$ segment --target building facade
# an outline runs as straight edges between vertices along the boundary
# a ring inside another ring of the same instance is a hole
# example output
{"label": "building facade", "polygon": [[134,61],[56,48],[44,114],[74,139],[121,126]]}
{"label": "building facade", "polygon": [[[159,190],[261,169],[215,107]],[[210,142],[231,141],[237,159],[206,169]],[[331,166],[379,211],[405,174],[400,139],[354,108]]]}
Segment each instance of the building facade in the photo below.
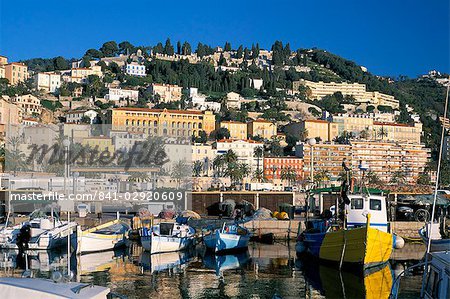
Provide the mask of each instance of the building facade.
{"label": "building facade", "polygon": [[226,154],[230,149],[236,154],[238,162],[248,165],[252,173],[257,170],[258,163],[261,170],[265,169],[264,168],[264,159],[256,157],[254,153],[256,148],[263,147],[264,143],[251,140],[238,140],[225,139],[219,140],[215,143],[215,148],[217,151],[217,155]]}
{"label": "building facade", "polygon": [[197,136],[201,130],[205,131],[208,136],[215,128],[215,117],[213,113],[209,111],[200,112],[200,111],[175,110],[159,109],[135,108],[116,108],[108,111],[107,122],[111,124],[113,130],[123,130],[133,132],[142,132],[151,135],[178,137],[186,137],[190,138],[192,135]]}
{"label": "building facade", "polygon": [[154,83],[150,85],[149,90],[152,94],[154,96],[158,95],[160,99],[160,102],[168,103],[170,102],[179,101],[181,100],[182,92],[182,87],[178,86],[179,85],[161,84]]}
{"label": "building facade", "polygon": [[247,130],[249,135],[252,136],[259,136],[264,139],[270,140],[272,137],[277,136],[277,126],[275,123],[262,119],[259,119],[251,121],[247,124]]}
{"label": "building facade", "polygon": [[95,75],[99,77],[103,77],[103,74],[101,70],[101,66],[100,66],[95,65],[88,68],[72,68],[71,70],[70,77],[67,79],[71,82],[82,83],[86,83],[90,75]]}
{"label": "building facade", "polygon": [[42,111],[42,106],[40,100],[36,97],[30,94],[27,95],[17,96],[13,98],[13,102],[23,111],[24,115],[40,115]]}
{"label": "building facade", "polygon": [[114,88],[109,88],[109,92],[108,93],[105,97],[105,99],[112,101],[119,101],[124,99],[128,99],[136,103],[139,97],[139,91],[137,90],[128,89]]}
{"label": "building facade", "polygon": [[133,62],[131,63],[127,63],[124,68],[126,74],[133,76],[137,76],[142,77],[146,75],[146,70],[145,65],[141,65],[137,63]]}
{"label": "building facade", "polygon": [[66,123],[71,123],[78,124],[82,123],[84,118],[86,118],[86,120],[89,120],[89,123],[92,124],[94,123],[94,119],[96,118],[98,114],[96,111],[92,110],[77,110],[73,111],[70,111],[65,114],[66,118]]}
{"label": "building facade", "polygon": [[299,91],[300,86],[306,86],[309,90],[308,96],[315,101],[329,95],[331,95],[337,92],[341,92],[344,96],[347,95],[352,96],[360,103],[364,103],[376,106],[380,105],[392,107],[394,109],[399,109],[399,101],[390,95],[383,94],[379,92],[370,92],[366,91],[366,85],[364,84],[343,82],[341,83],[332,82],[328,83],[320,81],[318,82],[309,81],[303,79],[293,82],[293,92],[295,93]]}
{"label": "building facade", "polygon": [[12,63],[7,64],[4,66],[5,74],[5,78],[8,79],[9,83],[12,85],[16,85],[20,82],[25,82],[28,78],[29,77],[28,72],[28,68],[25,64],[21,63],[14,62]]}
{"label": "building facade", "polygon": [[303,159],[298,157],[293,157],[289,156],[287,157],[264,157],[264,177],[270,181],[279,179],[283,180],[285,175],[283,174],[288,171],[294,172],[297,180],[303,180],[304,177],[303,172]]}
{"label": "building facade", "polygon": [[450,161],[450,136],[446,136],[444,137],[443,150],[443,159]]}
{"label": "building facade", "polygon": [[245,123],[234,121],[223,121],[217,126],[221,128],[227,128],[230,133],[230,138],[235,139],[247,139],[247,124]]}
{"label": "building facade", "polygon": [[53,72],[46,72],[44,73],[37,73],[34,77],[34,83],[36,87],[37,90],[42,90],[46,92],[54,93],[60,88],[61,82],[61,75]]}

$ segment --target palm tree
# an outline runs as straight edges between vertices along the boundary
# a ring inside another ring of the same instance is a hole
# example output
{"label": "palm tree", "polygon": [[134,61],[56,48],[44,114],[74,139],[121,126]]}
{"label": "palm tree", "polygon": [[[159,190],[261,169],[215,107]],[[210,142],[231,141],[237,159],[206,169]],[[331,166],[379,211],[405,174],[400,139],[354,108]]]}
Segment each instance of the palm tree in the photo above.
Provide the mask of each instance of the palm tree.
{"label": "palm tree", "polygon": [[[264,150],[262,146],[259,146],[254,149],[254,155],[257,159],[257,168],[256,172],[260,173],[259,172],[261,171],[262,172],[260,169],[260,159],[264,157]],[[258,177],[262,177],[262,174],[261,176]],[[259,183],[259,178],[258,181]]]}
{"label": "palm tree", "polygon": [[19,147],[22,141],[19,137],[13,137],[8,140],[7,144],[9,145],[5,150],[4,154],[5,168],[9,171],[13,171],[14,177],[18,171],[25,171],[29,169],[29,166],[26,160],[26,155],[21,151]]}
{"label": "palm tree", "polygon": [[359,135],[361,139],[367,139],[369,138],[369,134],[367,128],[363,130],[361,130]]}
{"label": "palm tree", "polygon": [[324,170],[321,170],[314,175],[314,181],[316,181],[320,184],[322,182],[330,180],[330,175],[328,171],[329,170],[322,169]]}
{"label": "palm tree", "polygon": [[215,174],[216,172],[217,177],[219,177],[223,176],[224,172],[224,166],[226,165],[226,161],[225,160],[224,155],[219,155],[215,157],[213,161],[213,167]]}
{"label": "palm tree", "polygon": [[262,170],[256,169],[258,170],[255,170],[253,174],[253,178],[257,180],[259,182],[266,181],[266,179],[264,177],[264,172]]}
{"label": "palm tree", "polygon": [[275,165],[272,165],[271,169],[272,175],[272,180],[276,179],[275,178],[275,175],[278,169],[279,168]]}
{"label": "palm tree", "polygon": [[398,185],[400,186],[406,184],[406,173],[400,170],[399,170],[395,172],[394,173],[390,180],[390,183],[394,185]]}
{"label": "palm tree", "polygon": [[203,166],[203,162],[198,160],[193,163],[193,176],[196,177],[200,177],[202,172]]}
{"label": "palm tree", "polygon": [[367,180],[369,185],[378,185],[382,182],[381,181],[377,174],[371,170],[367,172],[365,176]]}
{"label": "palm tree", "polygon": [[297,174],[295,170],[291,167],[285,167],[287,168],[282,168],[280,178],[283,180],[287,180],[289,184],[296,181],[297,179]]}
{"label": "palm tree", "polygon": [[230,163],[236,162],[237,160],[237,156],[234,152],[234,151],[230,149],[231,150],[228,150],[226,154],[224,156],[225,162]]}
{"label": "palm tree", "polygon": [[388,135],[388,131],[382,126],[377,133],[378,137],[379,137],[383,140],[385,136],[386,138]]}
{"label": "palm tree", "polygon": [[184,160],[180,160],[175,163],[176,164],[172,167],[171,178],[176,180],[177,188],[181,187],[180,186],[182,181],[189,177],[191,173],[191,166]]}

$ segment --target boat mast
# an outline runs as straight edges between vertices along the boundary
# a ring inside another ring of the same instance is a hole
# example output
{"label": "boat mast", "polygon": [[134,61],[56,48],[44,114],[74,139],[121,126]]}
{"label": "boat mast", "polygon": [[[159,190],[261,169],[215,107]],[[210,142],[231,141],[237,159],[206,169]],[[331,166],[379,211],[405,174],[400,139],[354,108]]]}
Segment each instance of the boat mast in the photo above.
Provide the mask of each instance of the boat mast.
{"label": "boat mast", "polygon": [[[429,228],[429,232],[427,229],[427,234],[428,238],[426,254],[425,255],[425,259],[424,278],[425,278],[427,273],[428,263],[428,256],[430,251],[432,236],[433,225],[435,214],[435,210],[437,198],[437,193],[439,188],[439,184],[441,165],[442,156],[444,139],[445,133],[445,127],[447,116],[448,105],[450,86],[450,81],[447,85],[446,99],[445,101],[443,119],[442,126],[438,159],[437,173],[433,200],[431,218]],[[422,281],[421,296],[423,298],[424,286],[424,279]],[[449,78],[450,80],[450,75]]]}

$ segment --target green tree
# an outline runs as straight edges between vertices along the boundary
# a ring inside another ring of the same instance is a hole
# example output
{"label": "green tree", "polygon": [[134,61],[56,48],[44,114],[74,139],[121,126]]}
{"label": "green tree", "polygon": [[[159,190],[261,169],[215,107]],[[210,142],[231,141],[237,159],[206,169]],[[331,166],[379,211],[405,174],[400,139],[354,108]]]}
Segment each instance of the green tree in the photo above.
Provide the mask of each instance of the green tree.
{"label": "green tree", "polygon": [[104,57],[103,53],[100,51],[96,49],[88,49],[85,54],[85,56],[91,57],[94,58],[100,58]]}
{"label": "green tree", "polygon": [[195,160],[193,164],[193,176],[196,177],[200,177],[203,171],[203,166],[204,166],[202,161],[198,160]]}
{"label": "green tree", "polygon": [[185,55],[191,55],[192,51],[191,45],[187,42],[186,41],[183,43],[182,50],[182,54]]}
{"label": "green tree", "polygon": [[257,169],[258,171],[261,170],[260,167],[260,160],[264,158],[264,148],[261,146],[255,147],[253,155],[257,158]]}
{"label": "green tree", "polygon": [[229,139],[230,137],[230,133],[228,129],[223,127],[222,127],[215,130],[210,133],[210,138],[216,140]]}
{"label": "green tree", "polygon": [[120,54],[130,54],[135,52],[136,50],[136,49],[131,43],[127,41],[122,41],[124,42],[119,43],[118,48]]}
{"label": "green tree", "polygon": [[119,51],[119,49],[117,43],[114,41],[107,41],[109,42],[105,42],[100,49],[104,56],[108,57],[111,56],[115,56]]}
{"label": "green tree", "polygon": [[65,70],[69,69],[69,64],[66,59],[61,56],[57,56],[59,57],[54,58],[54,66],[55,70]]}
{"label": "green tree", "polygon": [[231,45],[229,42],[226,42],[224,46],[224,51],[227,52],[231,51],[232,50]]}
{"label": "green tree", "polygon": [[174,54],[174,47],[173,47],[169,38],[168,37],[165,43],[164,50],[164,54],[171,56],[175,55]]}
{"label": "green tree", "polygon": [[244,46],[240,45],[237,50],[236,54],[236,58],[240,59],[241,58],[243,57],[243,47]]}

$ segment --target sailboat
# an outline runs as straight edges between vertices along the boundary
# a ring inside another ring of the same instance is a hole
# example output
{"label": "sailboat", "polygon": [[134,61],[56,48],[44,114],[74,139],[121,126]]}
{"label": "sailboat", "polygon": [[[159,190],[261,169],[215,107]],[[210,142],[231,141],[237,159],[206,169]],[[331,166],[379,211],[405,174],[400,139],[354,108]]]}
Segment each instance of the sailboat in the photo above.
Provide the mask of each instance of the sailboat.
{"label": "sailboat", "polygon": [[[345,217],[344,221],[340,221],[336,214],[334,219],[325,220],[321,219],[306,221],[306,229],[297,236],[296,250],[299,255],[308,254],[325,261],[337,264],[341,267],[355,266],[364,270],[385,264],[389,259],[394,248],[401,248],[404,244],[403,239],[389,232],[387,217],[386,200],[384,196],[370,194],[363,189],[368,190],[361,184],[358,194],[347,195],[344,191],[341,196],[345,203],[344,213]],[[359,167],[362,172],[362,182],[364,178],[364,173],[369,167],[362,162]],[[346,182],[343,182],[343,189],[346,189]]]}

